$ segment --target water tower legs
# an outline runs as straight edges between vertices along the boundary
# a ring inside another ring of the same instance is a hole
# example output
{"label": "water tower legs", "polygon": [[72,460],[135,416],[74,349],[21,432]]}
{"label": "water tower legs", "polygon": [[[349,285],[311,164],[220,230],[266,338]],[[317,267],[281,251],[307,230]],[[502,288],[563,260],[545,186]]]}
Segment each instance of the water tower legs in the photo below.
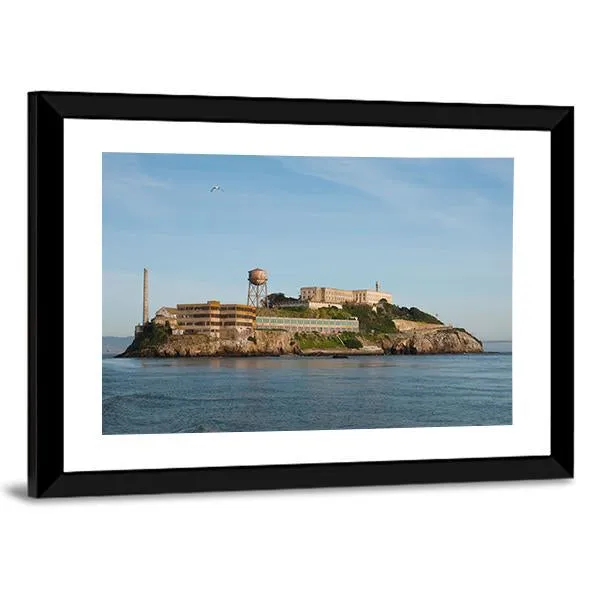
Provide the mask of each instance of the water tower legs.
{"label": "water tower legs", "polygon": [[247,305],[252,306],[259,308],[268,305],[268,291],[266,282],[260,285],[256,285],[249,281],[248,290],[247,301]]}

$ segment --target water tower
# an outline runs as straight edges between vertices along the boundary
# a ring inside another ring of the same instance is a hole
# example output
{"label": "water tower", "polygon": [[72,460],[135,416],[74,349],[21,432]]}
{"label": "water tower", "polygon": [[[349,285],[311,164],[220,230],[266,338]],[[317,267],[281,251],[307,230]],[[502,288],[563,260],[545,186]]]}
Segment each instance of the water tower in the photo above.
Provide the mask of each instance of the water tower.
{"label": "water tower", "polygon": [[258,308],[262,306],[268,306],[268,292],[267,287],[268,275],[266,271],[260,268],[256,268],[248,271],[248,288],[247,305]]}

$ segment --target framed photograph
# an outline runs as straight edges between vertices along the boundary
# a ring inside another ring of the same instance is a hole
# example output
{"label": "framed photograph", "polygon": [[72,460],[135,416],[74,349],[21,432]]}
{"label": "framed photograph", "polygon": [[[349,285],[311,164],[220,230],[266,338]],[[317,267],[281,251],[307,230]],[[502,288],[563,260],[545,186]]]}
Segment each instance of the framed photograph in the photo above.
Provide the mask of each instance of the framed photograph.
{"label": "framed photograph", "polygon": [[[567,478],[573,477],[573,263],[574,107],[51,92],[31,92],[29,98],[29,496],[40,497]],[[560,369],[551,365],[560,352]]]}

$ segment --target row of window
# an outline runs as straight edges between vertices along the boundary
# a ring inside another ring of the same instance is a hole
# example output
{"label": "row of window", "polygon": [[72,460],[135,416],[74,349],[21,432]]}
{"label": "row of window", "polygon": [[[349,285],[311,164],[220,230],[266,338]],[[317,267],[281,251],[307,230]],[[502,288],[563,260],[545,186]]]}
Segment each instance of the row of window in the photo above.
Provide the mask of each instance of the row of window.
{"label": "row of window", "polygon": [[187,324],[179,328],[189,331],[195,330],[196,331],[204,331],[208,330],[213,331],[219,331],[225,327],[221,326],[217,326],[211,325],[212,326],[204,325],[197,325]]}
{"label": "row of window", "polygon": [[307,325],[334,326],[355,326],[358,322],[355,320],[345,320],[337,319],[339,320],[296,318],[270,317],[257,317],[255,322],[262,324],[286,324],[302,326]]}
{"label": "row of window", "polygon": [[227,310],[231,311],[233,310],[245,312],[254,312],[256,309],[252,306],[247,306],[244,304],[217,304],[213,305],[207,304],[198,305],[178,304],[177,307],[177,311],[198,310],[212,310],[210,311],[218,310],[223,311]]}
{"label": "row of window", "polygon": [[218,323],[224,320],[237,320],[247,322],[254,322],[254,318],[249,316],[241,315],[220,315],[210,317],[206,315],[184,315],[176,319],[178,323],[190,322],[191,321],[196,322],[200,319],[204,321],[209,321],[214,323]]}
{"label": "row of window", "polygon": [[178,321],[177,326],[214,326],[241,325],[253,325],[254,321],[246,319],[247,320],[237,319],[238,320],[218,321]]}
{"label": "row of window", "polygon": [[182,312],[178,313],[177,317],[182,318],[190,317],[191,318],[200,318],[204,317],[211,318],[219,318],[219,316],[241,316],[245,318],[254,318],[255,314],[248,313],[229,311],[202,311],[198,312]]}
{"label": "row of window", "polygon": [[304,331],[304,332],[333,333],[337,333],[345,331],[353,331],[358,332],[358,327],[354,328],[342,327],[333,327],[315,326],[313,327],[293,326],[274,325],[270,326],[266,325],[258,326],[258,329],[278,329],[290,331],[295,332],[299,332]]}

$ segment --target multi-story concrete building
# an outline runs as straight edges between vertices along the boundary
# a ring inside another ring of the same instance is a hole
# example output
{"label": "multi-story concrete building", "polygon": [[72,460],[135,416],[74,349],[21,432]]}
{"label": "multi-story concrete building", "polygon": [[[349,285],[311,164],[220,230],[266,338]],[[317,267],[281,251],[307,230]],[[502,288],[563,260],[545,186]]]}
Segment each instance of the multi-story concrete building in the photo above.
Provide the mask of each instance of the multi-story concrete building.
{"label": "multi-story concrete building", "polygon": [[306,302],[317,304],[322,304],[323,306],[348,303],[356,303],[374,305],[383,299],[390,303],[392,302],[392,294],[381,291],[379,282],[376,282],[375,290],[368,289],[352,290],[346,290],[334,288],[312,286],[300,288],[300,300]]}
{"label": "multi-story concrete building", "polygon": [[255,328],[256,311],[255,307],[242,304],[222,304],[218,301],[213,300],[203,304],[177,304],[177,326],[186,333],[205,333],[220,334],[221,327],[251,328]]}
{"label": "multi-story concrete building", "polygon": [[212,300],[206,303],[178,304],[175,308],[163,307],[157,311],[154,322],[164,325],[169,325],[174,334],[193,334],[208,333],[218,338],[222,328],[255,328],[256,311],[255,307],[239,304],[222,304],[218,301]]}
{"label": "multi-story concrete building", "polygon": [[338,303],[336,304],[350,303],[354,301],[353,291],[349,290],[345,290],[333,288],[321,287],[311,286],[313,287],[304,287],[300,288],[300,299],[305,302],[326,303]]}

